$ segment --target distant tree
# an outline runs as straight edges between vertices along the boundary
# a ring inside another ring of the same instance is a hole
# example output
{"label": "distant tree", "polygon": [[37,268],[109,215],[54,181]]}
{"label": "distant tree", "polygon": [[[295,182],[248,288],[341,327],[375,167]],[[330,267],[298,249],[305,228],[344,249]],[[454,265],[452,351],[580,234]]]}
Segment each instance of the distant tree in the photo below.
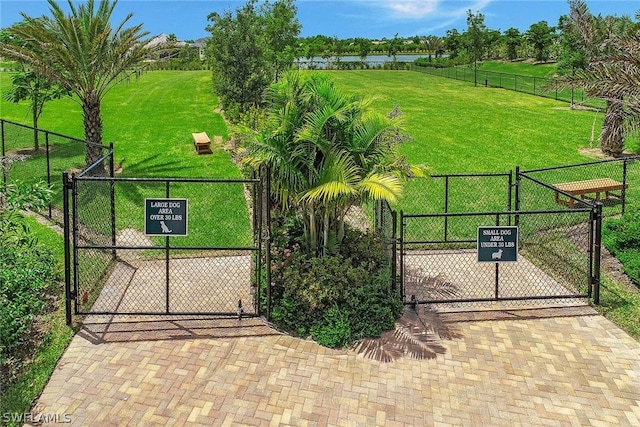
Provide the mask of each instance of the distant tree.
{"label": "distant tree", "polygon": [[387,50],[388,56],[392,57],[393,58],[393,62],[396,63],[396,57],[399,52],[401,52],[403,44],[403,40],[402,39],[398,37],[398,33],[394,34],[394,38],[387,43]]}
{"label": "distant tree", "polygon": [[300,26],[295,16],[296,9],[291,0],[278,0],[273,3],[265,2],[258,6],[258,0],[249,0],[245,5],[236,9],[235,14],[227,10],[222,16],[216,12],[210,14],[207,19],[213,23],[206,28],[212,34],[207,43],[207,55],[213,71],[213,86],[227,115],[231,120],[238,121],[246,114],[261,106],[263,102],[263,93],[270,83],[276,80],[282,72],[293,63],[295,47]]}
{"label": "distant tree", "polygon": [[546,21],[541,21],[537,23],[532,24],[525,34],[525,36],[532,45],[534,50],[535,59],[538,61],[542,61],[546,62],[550,56],[550,48],[554,41],[555,37],[555,27],[550,27]]}
{"label": "distant tree", "polygon": [[521,34],[519,30],[515,28],[510,28],[505,31],[503,36],[506,47],[506,52],[508,60],[514,60],[518,58],[518,49],[521,45],[523,40]]}
{"label": "distant tree", "polygon": [[265,51],[266,60],[272,64],[274,72],[274,81],[277,81],[282,73],[293,64],[295,57],[295,48],[299,34],[301,29],[301,25],[297,19],[297,8],[293,0],[277,0],[273,3],[265,2],[262,5],[262,14],[265,20],[265,25],[264,29],[266,46]]}
{"label": "distant tree", "polygon": [[444,45],[445,49],[449,52],[449,57],[452,59],[456,59],[459,55],[460,51],[462,48],[462,35],[455,29],[451,29],[446,31],[446,35],[444,38]]}
{"label": "distant tree", "polygon": [[487,58],[493,58],[498,56],[498,50],[499,44],[501,40],[501,35],[500,31],[488,29],[484,34],[485,56]]}
{"label": "distant tree", "polygon": [[101,103],[104,97],[112,88],[133,76],[137,76],[147,64],[143,61],[162,48],[161,44],[149,47],[144,37],[149,33],[142,32],[142,25],[125,28],[133,15],[129,13],[119,25],[112,27],[111,22],[117,1],[101,0],[98,5],[92,0],[79,5],[69,0],[70,15],[66,15],[62,8],[53,0],[48,0],[51,15],[34,18],[22,14],[24,22],[12,26],[5,30],[14,38],[25,42],[17,45],[0,39],[0,55],[21,62],[38,74],[74,95],[73,99],[81,104],[83,113],[87,165],[92,164],[102,156],[103,151]]}
{"label": "distant tree", "polygon": [[360,57],[361,61],[365,61],[372,49],[372,44],[371,40],[364,38],[357,38],[356,37],[355,42],[359,57]]}
{"label": "distant tree", "polygon": [[485,42],[486,40],[485,35],[487,31],[484,21],[484,15],[479,12],[473,14],[471,10],[467,10],[467,30],[464,34],[464,45],[470,60],[470,62],[476,65],[478,61],[482,61],[485,50]]}
{"label": "distant tree", "polygon": [[44,108],[46,102],[68,95],[68,92],[57,85],[53,84],[48,80],[31,70],[25,70],[12,75],[12,87],[3,94],[4,99],[10,102],[18,103],[24,100],[29,100],[33,126],[34,150],[39,151],[39,141],[38,122]]}
{"label": "distant tree", "polygon": [[[475,15],[469,9],[467,12],[467,31],[463,34],[464,45],[470,61],[474,66],[474,70],[477,69],[477,63],[482,60],[485,49],[486,35],[487,29],[484,23],[484,15],[478,11]],[[474,84],[477,84],[477,73],[474,72]]]}

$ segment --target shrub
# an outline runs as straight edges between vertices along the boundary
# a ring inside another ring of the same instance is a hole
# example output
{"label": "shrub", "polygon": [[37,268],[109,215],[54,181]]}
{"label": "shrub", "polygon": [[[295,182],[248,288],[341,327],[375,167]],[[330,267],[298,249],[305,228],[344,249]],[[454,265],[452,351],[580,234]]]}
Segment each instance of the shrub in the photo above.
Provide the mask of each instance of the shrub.
{"label": "shrub", "polygon": [[605,222],[603,228],[603,242],[606,248],[610,251],[623,263],[625,272],[636,285],[640,285],[640,211],[632,211],[617,219],[610,219]]}
{"label": "shrub", "polygon": [[33,332],[34,319],[45,309],[49,295],[55,292],[55,285],[60,277],[56,269],[56,263],[52,254],[40,246],[6,244],[0,246],[0,263],[3,267],[0,273],[0,356],[3,361],[13,356],[13,352],[27,341],[29,337]]}
{"label": "shrub", "polygon": [[[363,234],[349,228],[339,254],[321,257],[310,257],[301,247],[290,233],[290,228],[283,226],[274,233],[274,247],[271,267],[273,308],[272,319],[278,327],[292,334],[303,337],[311,336],[318,343],[331,348],[342,347],[358,339],[378,337],[384,331],[393,329],[396,320],[402,313],[402,304],[399,297],[392,287],[390,270],[386,266],[380,238],[372,234]],[[290,221],[288,227],[295,227],[296,221]]]}

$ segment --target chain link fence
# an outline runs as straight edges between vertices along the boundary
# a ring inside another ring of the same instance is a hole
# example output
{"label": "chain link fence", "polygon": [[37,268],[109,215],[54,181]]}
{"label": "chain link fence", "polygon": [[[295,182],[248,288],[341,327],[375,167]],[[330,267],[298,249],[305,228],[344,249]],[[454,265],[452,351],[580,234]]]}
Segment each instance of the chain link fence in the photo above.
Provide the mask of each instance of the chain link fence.
{"label": "chain link fence", "polygon": [[[64,171],[81,171],[85,166],[86,144],[83,140],[53,132],[39,129],[0,118],[0,140],[2,158],[11,159],[11,166],[2,175],[3,184],[19,182],[27,184],[34,184],[38,182],[45,182],[53,189],[54,196],[47,212],[41,212],[50,218],[61,222],[62,218],[53,211],[56,207],[60,208],[62,203],[62,185],[60,177]],[[108,153],[109,147],[102,147],[104,153]],[[38,150],[35,150],[36,137],[38,142]]]}
{"label": "chain link fence", "polygon": [[[74,301],[76,314],[183,314],[258,315],[260,311],[258,285],[262,272],[262,242],[268,227],[263,206],[264,185],[261,179],[231,180],[161,178],[117,178],[85,173],[67,178],[72,195],[71,224],[73,242],[73,277],[69,277],[69,297]],[[150,210],[150,199],[171,204],[162,210],[164,220],[171,214],[173,220],[184,225],[184,233],[174,234],[163,221],[162,235],[148,230],[156,219]],[[170,210],[173,203],[185,205],[181,212]],[[108,164],[110,156],[103,160]]]}
{"label": "chain link fence", "polygon": [[549,78],[479,70],[468,66],[452,67],[427,67],[414,64],[410,64],[408,69],[426,74],[473,83],[482,86],[506,89],[566,102],[572,104],[579,104],[588,107],[602,109],[606,107],[605,102],[601,99],[587,97],[581,88],[558,90],[549,88],[554,81]]}
{"label": "chain link fence", "polygon": [[[555,303],[564,304],[590,296],[592,279],[591,249],[593,242],[592,209],[569,210],[540,212],[447,213],[437,214],[401,214],[401,274],[403,278],[403,297],[405,302],[431,303],[440,308],[457,308],[479,307],[505,308],[500,304],[531,305],[540,300],[551,300]],[[518,226],[518,262],[478,262],[478,227],[493,226]],[[447,223],[450,231],[446,237],[442,235]]]}

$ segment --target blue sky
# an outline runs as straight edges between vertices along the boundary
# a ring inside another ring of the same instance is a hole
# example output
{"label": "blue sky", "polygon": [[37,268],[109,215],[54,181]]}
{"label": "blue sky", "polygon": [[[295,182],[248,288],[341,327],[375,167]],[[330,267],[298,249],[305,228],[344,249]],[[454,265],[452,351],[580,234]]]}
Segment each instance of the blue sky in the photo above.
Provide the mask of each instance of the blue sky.
{"label": "blue sky", "polygon": [[[392,38],[397,32],[402,38],[417,35],[444,35],[447,29],[457,28],[462,33],[466,28],[466,10],[485,14],[485,23],[489,28],[502,31],[512,27],[525,31],[534,23],[545,20],[551,25],[556,25],[560,16],[569,12],[567,0],[297,0],[298,18],[303,27],[301,35],[305,37],[320,34],[342,38],[356,37],[377,38]],[[129,13],[133,13],[131,24],[144,23],[144,30],[153,35],[163,33],[174,33],[179,39],[188,40],[206,37],[207,15],[215,11],[221,13],[243,5],[246,1],[210,0],[120,0],[115,10],[115,17],[118,24]],[[0,27],[4,27],[21,20],[19,11],[33,17],[48,14],[49,6],[45,0],[0,0]],[[592,14],[635,16],[640,7],[640,0],[586,0]],[[59,4],[66,4],[68,0],[61,0]]]}

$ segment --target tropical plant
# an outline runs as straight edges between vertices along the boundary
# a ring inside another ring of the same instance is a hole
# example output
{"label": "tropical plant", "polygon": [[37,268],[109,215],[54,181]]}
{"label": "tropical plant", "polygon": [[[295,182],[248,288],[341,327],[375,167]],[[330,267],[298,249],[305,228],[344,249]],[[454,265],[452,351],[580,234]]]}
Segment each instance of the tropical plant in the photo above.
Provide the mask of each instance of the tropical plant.
{"label": "tropical plant", "polygon": [[431,62],[432,60],[432,52],[437,57],[439,52],[443,50],[444,43],[441,37],[431,35],[423,38],[424,47],[427,52],[428,56],[428,61]]}
{"label": "tropical plant", "polygon": [[103,123],[101,112],[101,101],[110,89],[140,72],[144,66],[142,61],[163,47],[159,44],[149,45],[143,39],[148,33],[141,32],[142,25],[124,28],[133,15],[129,14],[115,29],[111,23],[117,1],[101,0],[99,4],[92,0],[80,5],[69,0],[70,15],[66,15],[62,7],[53,0],[48,0],[51,15],[35,18],[22,14],[24,21],[6,29],[10,36],[22,43],[0,41],[0,54],[22,63],[39,75],[56,84],[73,95],[72,99],[80,103],[82,107],[86,149],[86,165],[92,164],[102,156],[103,141],[102,137]]}
{"label": "tropical plant", "polygon": [[403,177],[413,174],[423,174],[422,169],[409,167],[404,157],[397,155],[397,148],[402,139],[398,119],[381,116],[370,111],[368,101],[345,94],[324,74],[305,75],[292,71],[285,75],[282,81],[271,86],[268,93],[267,124],[247,145],[243,162],[255,169],[266,166],[271,169],[273,198],[284,210],[296,212],[303,219],[308,250],[314,254],[334,252],[343,240],[345,215],[352,206],[361,204],[367,199],[385,199],[393,201],[401,194]]}

